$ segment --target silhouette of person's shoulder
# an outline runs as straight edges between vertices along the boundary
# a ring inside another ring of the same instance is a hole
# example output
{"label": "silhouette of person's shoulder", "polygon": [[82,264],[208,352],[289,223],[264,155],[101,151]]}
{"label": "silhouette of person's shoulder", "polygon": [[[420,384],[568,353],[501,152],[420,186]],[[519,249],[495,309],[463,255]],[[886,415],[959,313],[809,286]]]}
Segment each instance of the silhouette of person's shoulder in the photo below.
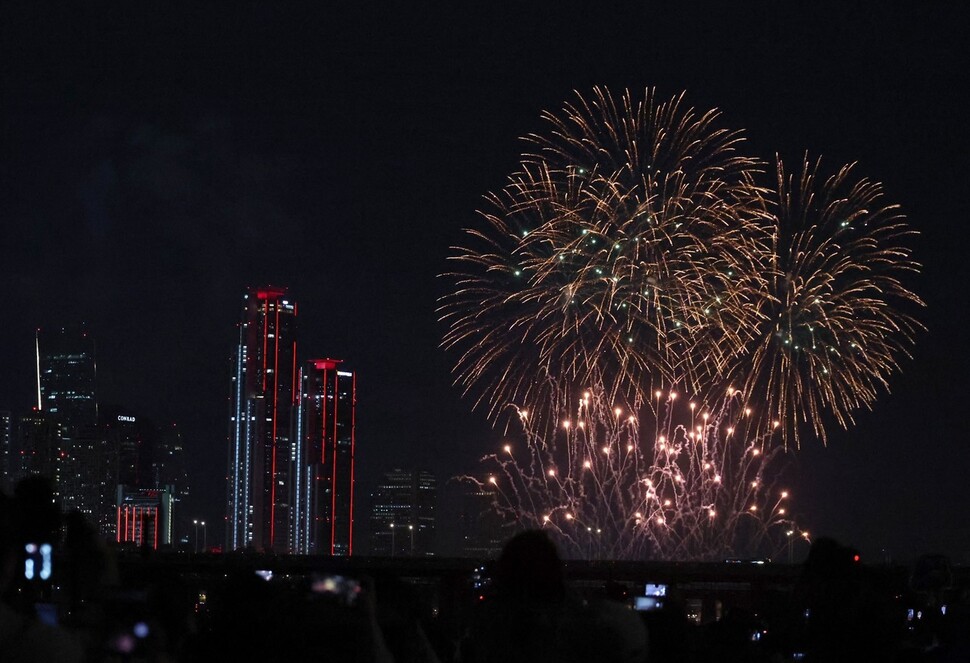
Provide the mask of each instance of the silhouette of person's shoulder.
{"label": "silhouette of person's shoulder", "polygon": [[647,660],[648,646],[648,633],[646,627],[638,613],[621,603],[610,600],[601,600],[588,605],[586,616],[593,648],[600,653],[600,660],[622,663],[639,663]]}

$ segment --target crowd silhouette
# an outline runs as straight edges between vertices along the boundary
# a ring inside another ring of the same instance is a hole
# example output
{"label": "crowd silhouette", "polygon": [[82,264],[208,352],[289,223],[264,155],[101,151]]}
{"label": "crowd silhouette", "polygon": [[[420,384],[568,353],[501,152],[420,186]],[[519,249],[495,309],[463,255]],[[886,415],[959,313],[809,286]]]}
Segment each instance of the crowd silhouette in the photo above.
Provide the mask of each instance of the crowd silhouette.
{"label": "crowd silhouette", "polygon": [[459,583],[432,601],[405,578],[379,567],[339,586],[314,574],[269,574],[253,565],[235,564],[216,574],[183,566],[150,563],[150,550],[144,560],[119,563],[119,555],[80,514],[59,512],[49,480],[33,476],[19,482],[13,495],[0,494],[0,659],[4,663],[133,661],[165,662],[228,660],[356,662],[369,663],[522,663],[602,661],[607,663],[749,661],[759,663],[868,661],[949,663],[970,660],[970,589],[942,555],[926,555],[914,563],[901,587],[897,576],[863,563],[856,550],[828,538],[816,539],[792,586],[770,610],[758,612],[745,605],[725,605],[717,618],[698,623],[690,618],[675,584],[656,610],[634,610],[637,589],[621,581],[607,581],[593,591],[570,582],[554,541],[542,530],[522,531],[512,535],[478,587]]}

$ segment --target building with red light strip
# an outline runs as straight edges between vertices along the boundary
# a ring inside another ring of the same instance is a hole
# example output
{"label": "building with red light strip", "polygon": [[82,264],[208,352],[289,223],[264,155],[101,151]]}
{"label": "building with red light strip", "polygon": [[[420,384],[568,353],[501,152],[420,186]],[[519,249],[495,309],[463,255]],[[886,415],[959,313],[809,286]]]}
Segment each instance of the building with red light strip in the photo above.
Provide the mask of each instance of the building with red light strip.
{"label": "building with red light strip", "polygon": [[267,552],[292,553],[294,515],[290,507],[294,487],[291,478],[294,465],[293,415],[299,399],[296,359],[296,326],[297,306],[284,288],[262,287],[250,289],[244,298],[232,376],[232,410],[229,435],[227,490],[227,551],[249,548]]}
{"label": "building with red light strip", "polygon": [[169,546],[172,542],[172,492],[167,489],[155,489],[133,488],[121,484],[117,488],[116,539],[117,543],[128,543],[157,550],[161,546]]}
{"label": "building with red light strip", "polygon": [[300,442],[297,458],[299,468],[293,508],[297,515],[294,532],[294,552],[332,556],[349,556],[353,554],[355,469],[356,373],[340,369],[341,360],[321,359],[307,361],[301,370],[302,400],[298,415]]}

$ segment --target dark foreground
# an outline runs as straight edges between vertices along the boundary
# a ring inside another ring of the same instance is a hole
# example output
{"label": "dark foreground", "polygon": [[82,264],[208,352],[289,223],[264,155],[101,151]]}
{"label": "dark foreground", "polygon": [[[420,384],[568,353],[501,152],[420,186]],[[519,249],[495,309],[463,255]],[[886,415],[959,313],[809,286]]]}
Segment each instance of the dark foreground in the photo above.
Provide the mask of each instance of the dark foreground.
{"label": "dark foreground", "polygon": [[[563,563],[538,539],[491,562],[445,559],[344,559],[91,550],[88,554],[54,559],[58,571],[45,582],[13,583],[6,594],[8,606],[40,624],[52,623],[38,647],[51,660],[114,661],[377,661],[383,662],[586,661],[970,661],[970,585],[967,570],[950,568],[945,558],[925,558],[912,565],[872,566],[855,559],[852,551],[831,541],[817,541],[804,564]],[[28,639],[0,628],[0,660],[46,660],[29,657]]]}

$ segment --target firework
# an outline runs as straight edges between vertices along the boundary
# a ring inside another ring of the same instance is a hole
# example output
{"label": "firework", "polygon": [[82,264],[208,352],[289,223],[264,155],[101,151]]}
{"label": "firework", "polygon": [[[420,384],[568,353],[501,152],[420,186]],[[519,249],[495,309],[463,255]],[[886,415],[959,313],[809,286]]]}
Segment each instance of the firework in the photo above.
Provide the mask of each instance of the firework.
{"label": "firework", "polygon": [[611,397],[644,401],[656,384],[676,385],[702,395],[716,394],[735,383],[764,416],[781,421],[778,441],[799,444],[799,430],[809,430],[825,441],[825,413],[846,428],[857,408],[871,406],[921,326],[905,309],[922,303],[904,284],[906,274],[919,269],[904,242],[912,235],[897,207],[883,203],[880,184],[853,180],[849,165],[822,182],[807,161],[797,179],[786,175],[779,161],[774,185],[758,185],[764,177],[760,162],[739,152],[742,134],[717,127],[718,111],[698,112],[683,105],[682,95],[660,102],[649,89],[639,102],[628,92],[617,102],[605,90],[595,89],[590,101],[579,97],[559,114],[544,114],[549,131],[526,137],[530,147],[504,190],[487,196],[483,229],[468,229],[466,246],[454,248],[453,288],[438,310],[447,326],[442,345],[456,352],[455,378],[496,421],[509,402],[551,403],[559,386],[582,384],[596,371]]}
{"label": "firework", "polygon": [[748,348],[737,355],[728,379],[741,384],[744,391],[763,404],[764,415],[782,422],[781,440],[798,443],[800,425],[812,431],[824,442],[823,413],[829,412],[845,428],[853,422],[853,412],[861,407],[871,407],[881,388],[888,389],[888,378],[922,326],[906,311],[923,305],[920,299],[904,285],[905,277],[919,269],[904,242],[915,232],[908,228],[897,206],[884,203],[881,185],[863,179],[853,180],[853,166],[846,166],[822,182],[818,174],[818,163],[811,165],[806,158],[797,176],[787,175],[780,160],[777,166],[777,190],[772,193],[774,200],[766,207],[772,214],[773,235],[766,290],[760,302],[761,322]]}
{"label": "firework", "polygon": [[[497,424],[503,412],[516,412],[526,441],[488,457],[501,510],[515,523],[553,530],[566,551],[576,557],[715,559],[747,546],[757,547],[801,534],[788,517],[787,494],[772,487],[789,451],[809,431],[825,443],[828,419],[848,428],[857,409],[871,406],[922,327],[910,312],[923,304],[904,282],[918,267],[905,243],[912,234],[897,206],[884,203],[881,185],[854,176],[850,165],[825,180],[807,159],[794,177],[777,160],[775,181],[766,185],[763,163],[740,152],[742,134],[718,126],[718,111],[699,112],[684,106],[681,96],[660,102],[649,89],[640,101],[627,92],[616,102],[607,91],[595,88],[589,101],[579,96],[558,114],[546,113],[547,132],[526,137],[529,148],[505,188],[485,197],[484,228],[467,230],[465,246],[453,248],[452,292],[441,301],[445,348],[456,352],[455,378]],[[689,424],[676,416],[676,391],[697,395]],[[567,402],[579,384],[594,385],[578,402]],[[532,412],[507,406],[511,403],[532,403]]]}
{"label": "firework", "polygon": [[568,557],[595,559],[637,559],[718,560],[741,553],[753,556],[776,554],[787,542],[785,533],[797,530],[792,519],[789,493],[776,483],[788,459],[782,448],[769,443],[778,423],[754,424],[739,392],[733,391],[711,407],[673,391],[661,391],[640,415],[612,401],[602,386],[585,390],[563,416],[555,433],[538,433],[527,410],[517,408],[523,439],[504,444],[501,450],[484,458],[492,473],[482,487],[495,491],[498,509],[516,526],[547,529]]}
{"label": "firework", "polygon": [[684,106],[681,96],[660,102],[650,90],[638,102],[628,92],[617,102],[604,90],[596,89],[590,102],[580,97],[559,115],[547,114],[548,134],[527,136],[530,149],[503,191],[486,197],[485,230],[467,230],[468,245],[455,249],[456,270],[448,275],[456,285],[439,310],[448,326],[443,345],[459,352],[456,379],[468,390],[474,388],[493,416],[511,401],[548,401],[550,384],[584,381],[594,368],[610,378],[610,388],[635,396],[648,389],[647,376],[693,384],[722,371],[734,352],[752,337],[756,321],[755,296],[763,289],[761,260],[769,243],[761,192],[752,184],[759,168],[756,161],[737,152],[742,134],[717,127],[718,111],[699,112]]}

